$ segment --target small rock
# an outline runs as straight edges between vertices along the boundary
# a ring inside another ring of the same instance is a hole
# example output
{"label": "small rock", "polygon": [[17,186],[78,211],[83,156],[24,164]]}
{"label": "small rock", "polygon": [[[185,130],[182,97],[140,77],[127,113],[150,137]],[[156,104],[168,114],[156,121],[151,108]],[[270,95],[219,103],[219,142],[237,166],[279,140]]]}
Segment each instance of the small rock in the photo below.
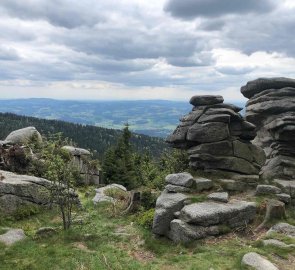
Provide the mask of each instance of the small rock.
{"label": "small rock", "polygon": [[266,246],[275,246],[281,248],[286,248],[295,247],[295,245],[293,244],[288,245],[283,242],[276,239],[266,239],[268,240],[263,240],[263,245]]}
{"label": "small rock", "polygon": [[192,175],[188,173],[184,172],[182,173],[174,174],[170,174],[166,176],[165,180],[167,184],[169,184],[177,186],[181,186],[189,188],[194,184],[194,181]]}
{"label": "small rock", "polygon": [[213,193],[208,195],[208,199],[210,199],[216,201],[223,202],[227,203],[229,199],[229,196],[227,192],[216,192],[218,193]]}
{"label": "small rock", "polygon": [[258,254],[254,252],[249,252],[251,253],[248,253],[243,256],[241,264],[244,266],[251,267],[256,270],[279,270],[278,268],[269,261]]}
{"label": "small rock", "polygon": [[0,235],[0,242],[1,242],[8,246],[12,245],[17,242],[22,240],[27,236],[23,233],[25,232],[21,229],[10,229],[4,234]]}
{"label": "small rock", "polygon": [[288,236],[292,238],[295,238],[295,226],[291,225],[287,223],[279,223],[270,228],[272,229],[270,229],[267,233],[267,235],[269,235],[274,232],[276,233],[280,233]]}
{"label": "small rock", "polygon": [[291,201],[291,196],[289,194],[281,193],[280,194],[276,194],[277,199],[287,204],[289,204]]}
{"label": "small rock", "polygon": [[213,181],[209,179],[203,178],[198,178],[194,179],[194,180],[196,184],[196,190],[200,192],[200,191],[207,190],[211,189],[213,186]]}
{"label": "small rock", "polygon": [[262,195],[277,194],[281,193],[281,189],[275,186],[269,185],[258,185],[256,188],[256,195]]}

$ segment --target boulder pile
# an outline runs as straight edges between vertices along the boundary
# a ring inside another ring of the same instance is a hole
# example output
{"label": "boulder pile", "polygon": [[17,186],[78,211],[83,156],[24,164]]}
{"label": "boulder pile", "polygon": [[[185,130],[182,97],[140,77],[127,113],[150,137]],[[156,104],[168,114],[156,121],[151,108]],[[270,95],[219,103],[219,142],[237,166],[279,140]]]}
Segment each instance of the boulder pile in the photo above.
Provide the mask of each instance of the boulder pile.
{"label": "boulder pile", "polygon": [[225,104],[222,96],[193,96],[189,102],[194,106],[191,112],[180,119],[180,123],[173,133],[167,138],[167,142],[173,147],[183,149],[187,149],[190,157],[190,166],[195,169],[200,169],[206,171],[222,171],[248,175],[257,175],[264,164],[265,160],[265,154],[259,146],[253,145],[250,141],[256,137],[255,127],[252,123],[245,121],[239,112],[243,109],[231,104]]}
{"label": "boulder pile", "polygon": [[246,120],[256,125],[257,135],[252,143],[263,148],[267,156],[267,160],[261,171],[262,178],[267,179],[277,178],[289,180],[295,178],[295,80],[286,78],[262,78],[249,82],[241,88],[242,94],[249,99],[246,105]]}
{"label": "boulder pile", "polygon": [[[236,200],[229,200],[228,193],[213,193],[208,196],[208,200],[201,202],[193,203],[194,197],[191,193],[196,193],[211,189],[214,183],[211,180],[202,178],[194,178],[188,173],[180,173],[178,174],[171,174],[166,177],[166,181],[167,185],[157,200],[153,224],[153,233],[160,236],[165,236],[176,242],[189,242],[198,239],[204,238],[208,236],[217,235],[228,232],[233,228],[245,226],[254,219],[256,212],[256,203]],[[180,189],[181,194],[175,187],[173,191],[166,189],[171,186],[185,188],[185,190]]]}

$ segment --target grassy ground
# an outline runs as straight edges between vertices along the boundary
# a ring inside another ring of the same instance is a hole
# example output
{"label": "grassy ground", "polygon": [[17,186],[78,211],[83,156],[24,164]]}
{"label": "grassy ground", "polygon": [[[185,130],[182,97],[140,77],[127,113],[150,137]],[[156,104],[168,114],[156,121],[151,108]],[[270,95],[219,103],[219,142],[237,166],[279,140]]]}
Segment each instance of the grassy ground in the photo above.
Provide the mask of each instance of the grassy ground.
{"label": "grassy ground", "polygon": [[[134,216],[113,216],[112,208],[106,205],[102,205],[97,207],[93,206],[90,199],[84,198],[83,203],[86,210],[83,214],[84,225],[75,225],[68,233],[61,230],[55,235],[45,238],[37,238],[34,231],[43,226],[52,226],[61,228],[61,220],[55,211],[41,213],[20,221],[0,221],[0,226],[5,227],[23,228],[28,238],[10,247],[6,247],[0,244],[0,269],[7,270],[13,269],[44,270],[60,270],[116,269],[120,270],[133,269],[153,269],[172,270],[176,269],[213,270],[235,270],[241,269],[240,264],[242,256],[247,252],[254,251],[266,256],[278,265],[282,270],[293,270],[295,263],[295,250],[264,247],[259,240],[263,234],[257,235],[253,234],[250,227],[243,234],[236,232],[223,236],[196,242],[188,246],[176,245],[164,238],[154,238],[150,231],[139,226],[134,221]],[[295,243],[294,240],[286,239],[291,243]]]}

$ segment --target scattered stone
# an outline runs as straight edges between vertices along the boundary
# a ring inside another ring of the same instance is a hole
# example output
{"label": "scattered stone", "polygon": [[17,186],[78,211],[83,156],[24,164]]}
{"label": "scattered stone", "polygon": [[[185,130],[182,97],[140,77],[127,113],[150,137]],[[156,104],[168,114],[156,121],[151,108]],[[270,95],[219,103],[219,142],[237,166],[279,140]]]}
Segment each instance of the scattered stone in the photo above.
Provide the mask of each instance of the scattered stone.
{"label": "scattered stone", "polygon": [[165,188],[168,192],[179,193],[183,192],[186,193],[192,192],[192,189],[182,186],[180,186],[168,184],[168,185],[165,186]]}
{"label": "scattered stone", "polygon": [[127,189],[123,186],[118,184],[111,184],[104,187],[97,189],[95,189],[96,193],[95,197],[92,200],[94,203],[95,204],[103,202],[113,202],[115,201],[114,198],[111,197],[105,194],[106,191],[112,189],[113,189],[125,192],[127,193]]}
{"label": "scattered stone", "polygon": [[242,259],[242,263],[241,261],[242,266],[251,267],[252,269],[259,270],[279,270],[276,266],[271,263],[271,262],[264,258],[260,255],[254,252],[250,252],[250,253],[245,254]]}
{"label": "scattered stone", "polygon": [[51,227],[43,227],[39,228],[36,232],[36,235],[40,237],[48,237],[56,234],[57,232],[57,230],[55,228]]}
{"label": "scattered stone", "polygon": [[229,200],[229,196],[227,192],[216,192],[218,193],[213,193],[208,195],[208,199],[216,201],[223,202],[227,203]]}
{"label": "scattered stone", "polygon": [[229,179],[221,179],[220,182],[220,184],[224,190],[231,191],[245,191],[246,187],[246,184],[243,182],[233,180]]}
{"label": "scattered stone", "polygon": [[181,186],[190,188],[194,184],[194,180],[191,174],[184,172],[185,173],[171,174],[167,175],[165,179],[165,180],[167,184],[171,184],[177,186]]}
{"label": "scattered stone", "polygon": [[158,198],[156,202],[156,207],[155,214],[153,222],[153,226],[152,230],[154,234],[161,235],[167,235],[170,229],[170,223],[174,218],[174,213],[181,210],[184,206],[184,202],[187,198],[187,196],[183,194],[179,193],[168,193],[162,192],[162,194]]}
{"label": "scattered stone", "polygon": [[256,189],[256,195],[264,195],[277,194],[281,193],[281,189],[275,186],[269,185],[258,185]]}
{"label": "scattered stone", "polygon": [[281,193],[279,194],[274,195],[278,198],[277,199],[287,204],[289,204],[291,201],[291,196],[289,194]]}
{"label": "scattered stone", "polygon": [[281,248],[290,248],[295,247],[295,244],[290,244],[288,245],[283,242],[276,239],[267,239],[262,241],[264,246],[273,246]]}
{"label": "scattered stone", "polygon": [[19,129],[12,132],[6,137],[5,142],[7,144],[17,144],[22,145],[28,143],[31,139],[35,139],[40,142],[42,142],[42,137],[35,127],[27,127],[25,128]]}
{"label": "scattered stone", "polygon": [[26,236],[23,230],[21,229],[10,229],[4,234],[0,235],[0,242],[1,242],[8,246],[13,245],[13,244],[22,240],[25,239]]}
{"label": "scattered stone", "polygon": [[275,225],[271,227],[271,228],[267,233],[267,235],[269,235],[274,232],[277,233],[283,234],[289,236],[287,237],[295,238],[295,226],[291,225],[287,223],[279,223]]}
{"label": "scattered stone", "polygon": [[206,190],[208,190],[212,188],[214,184],[213,185],[213,181],[209,179],[199,177],[194,179],[196,187],[196,190],[199,192]]}

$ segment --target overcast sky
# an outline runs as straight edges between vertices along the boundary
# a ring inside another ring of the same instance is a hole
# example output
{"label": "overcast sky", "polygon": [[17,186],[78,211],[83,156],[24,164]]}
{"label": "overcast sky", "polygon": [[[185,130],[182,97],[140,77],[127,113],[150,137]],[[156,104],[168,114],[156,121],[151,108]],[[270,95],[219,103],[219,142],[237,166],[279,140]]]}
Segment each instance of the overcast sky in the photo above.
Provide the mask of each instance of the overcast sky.
{"label": "overcast sky", "polygon": [[227,101],[244,101],[239,87],[254,78],[277,76],[295,77],[295,0],[137,0],[0,0],[0,88],[1,98],[46,97],[64,99],[158,99],[187,100],[194,94],[222,94]]}

